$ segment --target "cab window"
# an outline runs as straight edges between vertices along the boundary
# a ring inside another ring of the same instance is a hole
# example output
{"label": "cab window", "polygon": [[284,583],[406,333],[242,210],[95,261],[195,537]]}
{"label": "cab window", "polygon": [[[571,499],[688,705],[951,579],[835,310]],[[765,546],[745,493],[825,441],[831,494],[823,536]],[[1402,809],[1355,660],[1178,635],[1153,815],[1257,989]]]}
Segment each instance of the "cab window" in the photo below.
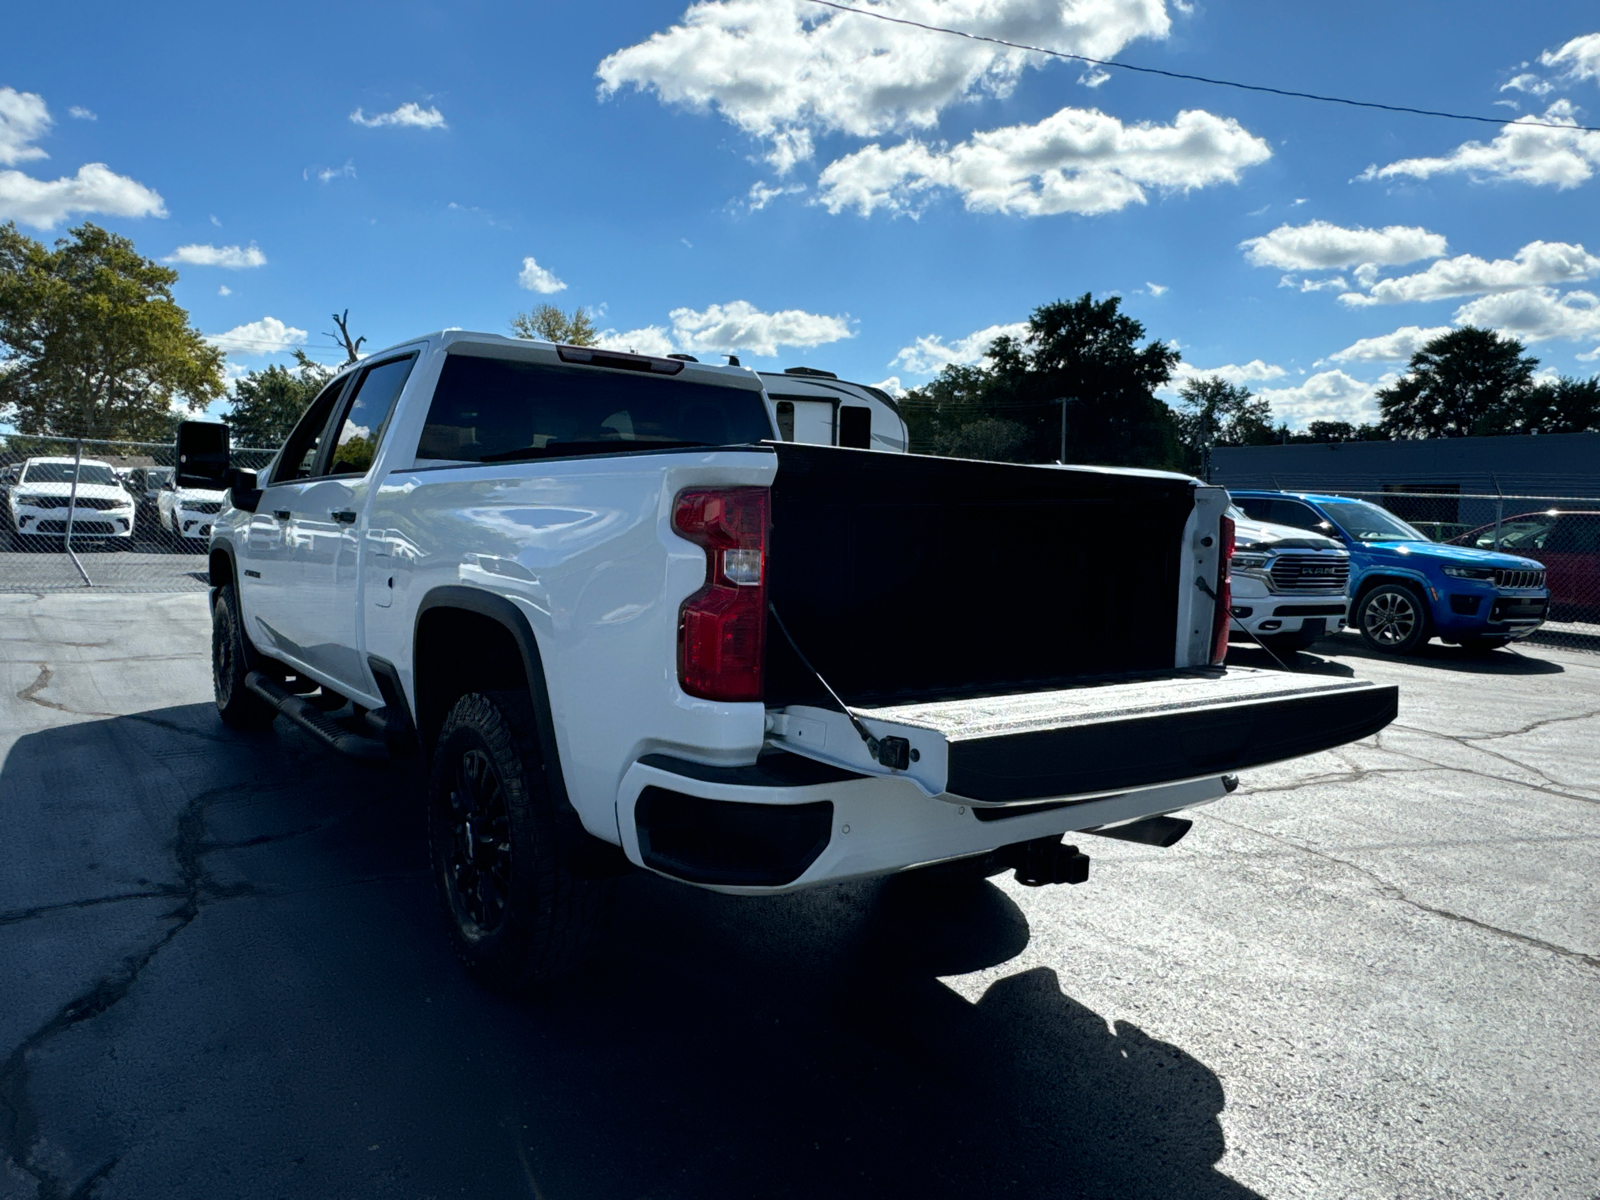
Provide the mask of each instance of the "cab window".
{"label": "cab window", "polygon": [[311,477],[331,414],[349,379],[345,376],[334,381],[323,391],[306,411],[284,444],[271,481],[274,485]]}

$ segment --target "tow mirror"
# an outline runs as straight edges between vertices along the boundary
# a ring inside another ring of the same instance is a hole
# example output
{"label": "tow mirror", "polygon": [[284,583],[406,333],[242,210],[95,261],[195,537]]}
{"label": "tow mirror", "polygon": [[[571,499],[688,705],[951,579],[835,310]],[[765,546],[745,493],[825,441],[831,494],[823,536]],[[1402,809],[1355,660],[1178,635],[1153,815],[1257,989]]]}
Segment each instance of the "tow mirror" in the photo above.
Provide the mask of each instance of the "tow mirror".
{"label": "tow mirror", "polygon": [[174,482],[176,486],[220,490],[226,487],[229,462],[229,431],[227,425],[211,422],[185,421],[178,425],[176,450],[177,460]]}

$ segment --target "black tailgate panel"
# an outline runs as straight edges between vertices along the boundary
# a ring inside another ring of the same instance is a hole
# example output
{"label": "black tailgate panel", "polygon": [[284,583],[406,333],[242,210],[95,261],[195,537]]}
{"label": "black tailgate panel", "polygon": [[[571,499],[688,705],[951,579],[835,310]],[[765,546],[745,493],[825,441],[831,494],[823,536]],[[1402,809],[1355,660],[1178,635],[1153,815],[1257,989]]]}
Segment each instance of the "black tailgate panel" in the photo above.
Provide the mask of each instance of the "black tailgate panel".
{"label": "black tailgate panel", "polygon": [[1391,685],[1141,716],[1040,731],[952,742],[950,748],[948,792],[977,801],[997,803],[1128,790],[1185,779],[1224,774],[1329,749],[1377,733],[1397,715],[1398,688]]}
{"label": "black tailgate panel", "polygon": [[[769,588],[775,608],[807,657],[850,704],[1061,686],[1086,677],[1171,669],[1175,658],[1177,591],[1183,529],[1194,504],[1190,479],[973,461],[781,443],[773,492]],[[767,704],[826,703],[775,628],[768,636]]]}

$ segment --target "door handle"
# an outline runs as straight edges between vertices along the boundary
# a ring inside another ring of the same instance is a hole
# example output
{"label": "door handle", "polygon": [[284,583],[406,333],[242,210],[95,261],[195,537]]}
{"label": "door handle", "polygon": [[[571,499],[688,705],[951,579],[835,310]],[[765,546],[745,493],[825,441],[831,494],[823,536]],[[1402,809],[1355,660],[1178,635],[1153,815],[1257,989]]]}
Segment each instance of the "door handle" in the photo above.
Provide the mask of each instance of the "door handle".
{"label": "door handle", "polygon": [[357,518],[357,513],[353,510],[334,510],[329,514],[336,522],[344,524],[354,524]]}
{"label": "door handle", "polygon": [[277,520],[283,521],[287,521],[291,519],[292,514],[290,510],[274,510],[273,515]]}

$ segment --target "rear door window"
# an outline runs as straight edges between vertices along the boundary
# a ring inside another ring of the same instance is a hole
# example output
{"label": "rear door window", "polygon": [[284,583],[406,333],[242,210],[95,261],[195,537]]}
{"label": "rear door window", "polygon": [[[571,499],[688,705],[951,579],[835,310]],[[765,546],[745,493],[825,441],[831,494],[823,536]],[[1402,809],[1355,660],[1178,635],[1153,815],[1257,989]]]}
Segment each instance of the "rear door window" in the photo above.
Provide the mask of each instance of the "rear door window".
{"label": "rear door window", "polygon": [[489,462],[564,457],[688,446],[750,445],[774,436],[761,391],[578,366],[564,366],[454,354],[446,360],[417,449],[418,460]]}
{"label": "rear door window", "polygon": [[368,472],[399,395],[415,362],[414,354],[402,358],[389,360],[364,369],[346,406],[335,436],[332,440],[331,463],[325,473],[331,475],[358,475]]}

